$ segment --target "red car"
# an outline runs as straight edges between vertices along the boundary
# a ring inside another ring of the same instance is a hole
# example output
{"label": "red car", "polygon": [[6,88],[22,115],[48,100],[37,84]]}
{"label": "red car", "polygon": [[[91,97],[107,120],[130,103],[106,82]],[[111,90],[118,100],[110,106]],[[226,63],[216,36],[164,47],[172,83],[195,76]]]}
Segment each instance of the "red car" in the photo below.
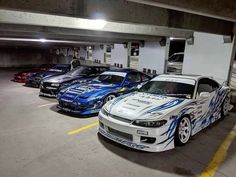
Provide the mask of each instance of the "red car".
{"label": "red car", "polygon": [[15,74],[14,77],[13,81],[21,83],[25,83],[26,79],[32,74],[34,74],[38,72],[47,71],[52,67],[55,65],[52,64],[45,64],[38,67],[39,68],[34,68],[26,70],[23,70]]}

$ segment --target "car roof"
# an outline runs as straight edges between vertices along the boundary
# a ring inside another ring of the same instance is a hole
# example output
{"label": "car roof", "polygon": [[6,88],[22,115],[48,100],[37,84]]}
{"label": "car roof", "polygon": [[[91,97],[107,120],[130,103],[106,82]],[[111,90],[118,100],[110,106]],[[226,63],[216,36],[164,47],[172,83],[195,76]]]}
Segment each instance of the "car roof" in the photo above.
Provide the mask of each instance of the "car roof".
{"label": "car roof", "polygon": [[213,77],[198,75],[184,74],[163,74],[156,77],[161,77],[174,78],[191,79],[196,81],[202,78],[207,78],[215,80],[212,78]]}
{"label": "car roof", "polygon": [[116,72],[122,72],[126,73],[135,72],[141,72],[135,69],[125,68],[120,68],[122,69],[116,68],[118,69],[112,69],[109,71]]}
{"label": "car roof", "polygon": [[70,64],[57,64],[54,66],[66,67],[70,66]]}
{"label": "car roof", "polygon": [[[100,65],[94,64],[91,65],[87,64],[81,64],[80,66],[91,67],[96,67],[109,68],[109,66]],[[79,66],[78,66],[78,67],[79,67]]]}

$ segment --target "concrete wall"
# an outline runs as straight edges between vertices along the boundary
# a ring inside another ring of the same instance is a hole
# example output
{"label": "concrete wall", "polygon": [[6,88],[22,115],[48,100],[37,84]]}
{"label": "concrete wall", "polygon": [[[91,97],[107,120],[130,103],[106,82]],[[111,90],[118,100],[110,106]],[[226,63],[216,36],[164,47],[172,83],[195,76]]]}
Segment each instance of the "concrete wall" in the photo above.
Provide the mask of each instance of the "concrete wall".
{"label": "concrete wall", "polygon": [[231,55],[232,53],[233,43],[224,43],[223,41],[223,37],[224,36],[205,33],[194,32],[194,45],[190,45],[186,44],[184,60],[183,69],[182,73],[185,74],[197,74],[211,76],[215,77],[216,79],[220,81],[227,80],[229,67],[230,67]]}
{"label": "concrete wall", "polygon": [[113,64],[116,63],[123,64],[123,67],[127,67],[128,57],[128,49],[123,47],[125,46],[122,44],[114,44],[114,49],[111,50],[111,65],[115,65]]}
{"label": "concrete wall", "polygon": [[50,57],[48,51],[46,50],[35,49],[21,48],[0,48],[0,66],[1,68],[16,67],[26,67],[35,66],[43,64],[48,63],[48,64],[53,63],[53,58]]}
{"label": "concrete wall", "polygon": [[160,46],[159,42],[145,42],[145,46],[144,47],[140,47],[139,58],[139,68],[142,72],[143,68],[147,68],[153,70],[157,70],[157,74],[161,74],[164,73],[165,57],[165,53],[166,47],[164,46],[165,47]]}

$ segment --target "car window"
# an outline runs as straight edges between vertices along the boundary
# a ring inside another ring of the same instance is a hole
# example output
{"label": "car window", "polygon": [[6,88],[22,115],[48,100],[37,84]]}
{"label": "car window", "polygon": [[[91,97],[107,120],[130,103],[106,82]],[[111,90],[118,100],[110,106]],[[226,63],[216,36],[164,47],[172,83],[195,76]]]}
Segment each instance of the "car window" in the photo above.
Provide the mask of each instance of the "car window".
{"label": "car window", "polygon": [[92,72],[92,68],[86,67],[88,68],[84,68],[84,70],[80,73],[83,74],[91,74]]}
{"label": "car window", "polygon": [[116,75],[104,74],[102,74],[96,78],[97,81],[108,84],[121,84],[124,79],[124,77]]}
{"label": "car window", "polygon": [[184,55],[182,54],[175,54],[171,56],[168,60],[170,62],[183,62]]}
{"label": "car window", "polygon": [[189,99],[192,98],[194,91],[195,86],[193,85],[183,83],[164,81],[150,81],[143,85],[138,91],[141,92],[149,93],[153,94],[162,95],[173,97],[185,98]]}
{"label": "car window", "polygon": [[127,76],[127,81],[134,83],[142,82],[141,81],[140,73],[136,72],[132,73],[129,73]]}
{"label": "car window", "polygon": [[214,91],[215,89],[213,86],[213,85],[215,86],[214,84],[217,84],[215,83],[213,84],[213,83],[212,80],[211,80],[207,78],[202,78],[204,79],[200,79],[198,83],[198,87],[197,91],[198,95],[202,92],[208,92],[210,93]]}
{"label": "car window", "polygon": [[150,77],[142,73],[141,74],[141,78],[142,82],[145,82],[150,80]]}
{"label": "car window", "polygon": [[210,80],[210,83],[213,89],[213,91],[217,90],[219,88],[219,84],[213,80]]}
{"label": "car window", "polygon": [[101,67],[99,68],[101,73],[108,70],[106,69],[108,68]]}

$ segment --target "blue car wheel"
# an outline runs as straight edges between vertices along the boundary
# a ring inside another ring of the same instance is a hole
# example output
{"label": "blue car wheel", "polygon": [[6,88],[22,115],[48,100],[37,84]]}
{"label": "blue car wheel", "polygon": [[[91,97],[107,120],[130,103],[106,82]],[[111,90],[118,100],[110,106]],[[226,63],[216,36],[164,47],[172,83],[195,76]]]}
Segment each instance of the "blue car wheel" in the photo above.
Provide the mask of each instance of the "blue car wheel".
{"label": "blue car wheel", "polygon": [[116,97],[114,94],[110,94],[106,96],[104,100],[104,104],[108,102],[109,101],[110,101]]}

